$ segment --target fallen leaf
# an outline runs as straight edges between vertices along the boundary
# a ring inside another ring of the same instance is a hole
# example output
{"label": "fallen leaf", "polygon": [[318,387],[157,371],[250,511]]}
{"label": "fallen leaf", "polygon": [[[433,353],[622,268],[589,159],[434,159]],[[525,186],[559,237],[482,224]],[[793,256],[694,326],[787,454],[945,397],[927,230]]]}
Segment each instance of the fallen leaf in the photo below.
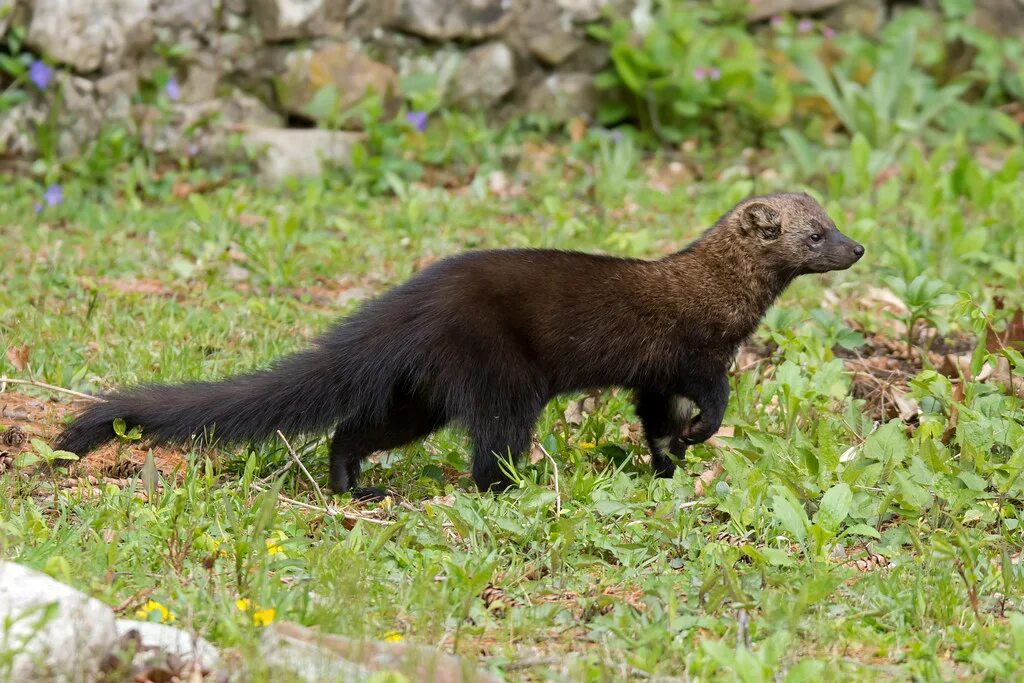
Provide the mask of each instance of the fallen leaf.
{"label": "fallen leaf", "polygon": [[893,388],[892,393],[892,397],[897,409],[899,418],[904,422],[909,422],[920,415],[921,411],[916,401],[907,394]]}
{"label": "fallen leaf", "polygon": [[15,346],[8,348],[6,355],[7,359],[16,370],[20,371],[24,371],[28,365],[30,349],[26,343],[19,346]]}
{"label": "fallen leaf", "polygon": [[715,461],[712,466],[700,475],[695,483],[694,488],[695,497],[704,497],[707,491],[710,487],[713,481],[724,472],[724,467],[721,461]]}

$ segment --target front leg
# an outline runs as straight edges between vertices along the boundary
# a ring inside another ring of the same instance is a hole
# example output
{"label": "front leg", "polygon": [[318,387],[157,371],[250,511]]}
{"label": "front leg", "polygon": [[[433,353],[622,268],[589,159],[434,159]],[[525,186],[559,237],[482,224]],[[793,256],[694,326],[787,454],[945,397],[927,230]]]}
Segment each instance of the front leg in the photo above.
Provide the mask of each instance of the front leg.
{"label": "front leg", "polygon": [[686,444],[691,445],[704,442],[716,433],[720,427],[727,407],[730,390],[727,374],[724,373],[709,381],[689,387],[686,396],[695,404],[699,412],[695,417],[690,414],[684,421],[683,428],[679,435]]}
{"label": "front leg", "polygon": [[689,419],[689,411],[685,410],[688,400],[681,397],[642,389],[637,396],[636,410],[642,424],[652,457],[652,469],[657,478],[671,478],[674,474],[676,466],[673,458],[682,459],[688,446],[678,437]]}

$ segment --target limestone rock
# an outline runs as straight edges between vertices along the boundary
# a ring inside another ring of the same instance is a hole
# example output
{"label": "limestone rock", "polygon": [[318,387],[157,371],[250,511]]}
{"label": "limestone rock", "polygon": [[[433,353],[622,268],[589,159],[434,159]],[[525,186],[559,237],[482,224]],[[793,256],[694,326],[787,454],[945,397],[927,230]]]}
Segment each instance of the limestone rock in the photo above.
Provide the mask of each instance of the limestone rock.
{"label": "limestone rock", "polygon": [[280,124],[280,117],[270,110],[257,99],[236,89],[224,94],[216,99],[195,103],[183,101],[172,104],[168,110],[147,106],[138,107],[135,116],[138,122],[138,132],[144,146],[157,154],[169,153],[180,155],[194,156],[218,162],[227,152],[227,145],[230,135],[250,127],[275,126]]}
{"label": "limestone rock", "polygon": [[447,97],[463,57],[460,51],[450,46],[445,46],[431,53],[399,58],[398,63],[399,74],[403,77],[430,79],[439,96],[443,100]]}
{"label": "limestone rock", "polygon": [[203,32],[215,30],[217,17],[221,9],[221,0],[152,0],[152,19],[154,26],[176,29],[191,29],[198,32]]}
{"label": "limestone rock", "polygon": [[252,154],[257,156],[261,177],[270,182],[279,182],[287,178],[314,176],[322,174],[324,163],[339,166],[347,166],[351,161],[352,146],[363,137],[360,133],[319,129],[251,128],[242,134],[244,147]]}
{"label": "limestone rock", "polygon": [[605,8],[611,7],[615,4],[610,0],[555,0],[553,4],[559,8],[575,22],[592,22],[601,18]]}
{"label": "limestone rock", "polygon": [[276,41],[318,36],[337,35],[342,34],[347,6],[347,0],[253,0],[252,12],[265,40]]}
{"label": "limestone rock", "polygon": [[390,21],[395,28],[438,41],[445,41],[460,38],[478,40],[498,35],[508,27],[514,16],[518,0],[397,0],[397,7]]}
{"label": "limestone rock", "polygon": [[366,680],[376,672],[401,672],[408,680],[420,683],[498,683],[499,679],[494,675],[478,670],[466,661],[429,647],[398,642],[361,641],[323,633],[297,624],[282,622],[265,629],[261,645],[262,658],[274,668],[290,672],[295,680],[314,682],[329,680],[335,681]]}
{"label": "limestone rock", "polygon": [[39,572],[11,562],[0,562],[0,624],[11,623],[10,629],[4,635],[4,645],[9,654],[14,652],[10,670],[3,672],[15,681],[43,680],[50,681],[72,681],[87,680],[98,671],[102,660],[117,642],[114,613],[108,606]]}
{"label": "limestone rock", "polygon": [[58,153],[65,158],[80,153],[99,135],[104,126],[123,125],[131,121],[131,98],[137,89],[138,75],[132,70],[127,69],[93,80],[66,73],[58,73],[57,80],[62,90],[63,102],[59,115],[60,125],[58,129]]}
{"label": "limestone rock", "polygon": [[135,632],[142,647],[154,649],[178,659],[186,666],[196,661],[203,670],[210,671],[219,665],[219,654],[216,648],[205,639],[171,626],[158,623],[123,619],[118,619],[115,625],[118,637],[123,638]]}
{"label": "limestone rock", "polygon": [[333,108],[337,112],[343,111],[356,103],[372,90],[389,103],[394,97],[397,86],[397,74],[389,66],[376,62],[355,49],[341,43],[328,43],[316,49],[303,49],[291,52],[285,58],[285,72],[278,82],[277,95],[281,106],[288,112],[314,120],[323,117],[317,112],[311,112],[308,107],[321,89],[332,85],[338,96]]}
{"label": "limestone rock", "polygon": [[32,158],[38,153],[35,131],[38,125],[42,124],[47,118],[46,112],[34,103],[29,101],[20,103],[4,111],[0,119],[0,156],[22,158]]}
{"label": "limestone rock", "polygon": [[28,47],[71,66],[80,73],[90,72],[102,68],[108,71],[113,70],[130,58],[133,52],[149,43],[152,30],[150,0],[35,0],[26,40]]}
{"label": "limestone rock", "polygon": [[575,117],[590,118],[596,110],[598,102],[598,94],[594,85],[594,77],[587,73],[561,73],[548,76],[535,88],[530,93],[526,102],[527,110],[556,121],[567,121]]}
{"label": "limestone rock", "polygon": [[531,53],[549,65],[556,65],[564,61],[582,46],[583,38],[573,27],[573,16],[570,12],[560,11],[558,4],[545,0],[532,0],[520,19],[519,30]]}
{"label": "limestone rock", "polygon": [[483,108],[492,105],[500,100],[513,89],[516,80],[514,55],[509,47],[501,42],[493,42],[472,49],[465,53],[455,73],[452,84],[452,100],[458,105],[469,108]]}

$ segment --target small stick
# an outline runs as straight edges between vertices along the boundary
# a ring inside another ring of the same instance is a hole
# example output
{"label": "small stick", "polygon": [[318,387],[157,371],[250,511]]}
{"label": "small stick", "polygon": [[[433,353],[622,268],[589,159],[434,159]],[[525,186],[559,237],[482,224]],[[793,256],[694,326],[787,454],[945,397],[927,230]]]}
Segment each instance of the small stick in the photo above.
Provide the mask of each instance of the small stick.
{"label": "small stick", "polygon": [[305,467],[288,441],[281,431],[277,429],[277,434],[286,446],[288,452],[294,461],[299,467],[312,485],[317,495],[319,502],[326,507],[327,505],[326,499],[322,491],[317,483]]}
{"label": "small stick", "polygon": [[33,380],[28,380],[0,377],[0,391],[4,391],[6,383],[35,386],[49,390],[74,396],[80,398],[104,403],[104,399],[65,388]]}
{"label": "small stick", "polygon": [[542,444],[538,444],[538,446],[551,463],[554,470],[554,484],[556,496],[556,517],[560,517],[561,513],[561,501],[559,483],[559,474],[557,465],[551,456],[543,446]]}
{"label": "small stick", "polygon": [[[344,512],[332,506],[325,507],[321,507],[298,501],[279,493],[278,499],[285,503],[308,510],[320,512],[329,516],[335,516],[340,515],[347,519],[381,525],[388,526],[390,522]],[[269,489],[254,482],[252,486],[263,493]]]}

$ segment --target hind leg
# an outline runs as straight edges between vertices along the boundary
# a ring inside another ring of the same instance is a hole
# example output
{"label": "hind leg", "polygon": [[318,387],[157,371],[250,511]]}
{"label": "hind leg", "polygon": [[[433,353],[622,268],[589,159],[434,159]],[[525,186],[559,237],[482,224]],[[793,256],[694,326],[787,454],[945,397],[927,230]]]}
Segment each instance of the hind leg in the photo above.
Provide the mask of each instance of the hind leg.
{"label": "hind leg", "polygon": [[474,480],[480,492],[493,491],[502,491],[512,486],[512,481],[501,468],[500,458],[519,458],[529,447],[533,430],[543,405],[533,401],[525,401],[503,411],[495,410],[478,413],[469,425],[474,446],[472,470]]}
{"label": "hind leg", "polygon": [[333,492],[340,494],[351,490],[356,498],[363,499],[383,498],[383,492],[371,489],[356,489],[360,474],[362,461],[374,452],[398,447],[425,437],[445,424],[443,417],[423,403],[411,402],[392,410],[383,423],[367,427],[360,425],[353,427],[343,424],[338,426],[333,437],[329,454],[330,486]]}

